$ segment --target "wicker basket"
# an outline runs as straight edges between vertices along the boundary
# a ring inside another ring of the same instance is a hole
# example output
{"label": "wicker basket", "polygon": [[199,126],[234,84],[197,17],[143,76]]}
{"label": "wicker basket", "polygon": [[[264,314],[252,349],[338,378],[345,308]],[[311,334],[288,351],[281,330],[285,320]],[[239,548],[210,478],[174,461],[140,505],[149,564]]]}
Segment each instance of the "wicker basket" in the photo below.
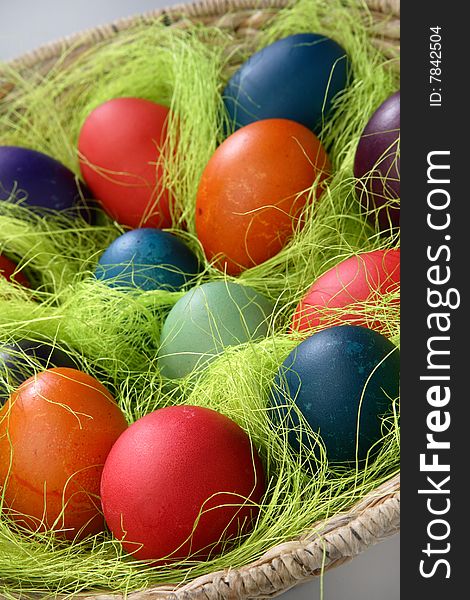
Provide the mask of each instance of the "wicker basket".
{"label": "wicker basket", "polygon": [[[318,576],[324,571],[347,562],[370,546],[399,531],[399,509],[400,503],[399,476],[396,476],[370,494],[347,513],[338,515],[312,525],[308,534],[297,539],[275,546],[257,561],[238,569],[214,572],[177,587],[163,586],[127,594],[128,600],[154,600],[166,598],[174,600],[209,600],[263,598],[275,596],[300,583]],[[9,63],[25,75],[47,72],[66,48],[75,48],[66,61],[73,61],[79,54],[98,42],[106,40],[111,44],[119,34],[158,16],[162,16],[167,26],[183,28],[195,23],[211,24],[234,34],[235,44],[245,47],[254,47],[259,30],[282,8],[288,4],[290,0],[205,0],[195,4],[174,6],[166,10],[158,10],[139,16],[119,20],[113,23],[74,35],[44,46]],[[399,0],[357,0],[373,23],[370,29],[373,42],[389,60],[392,69],[399,70]],[[105,593],[89,595],[81,594],[82,600],[118,600],[124,595]],[[0,100],[14,93],[13,85],[0,79]],[[234,58],[232,67],[237,67],[236,46],[231,54]],[[41,594],[32,594],[37,599]]]}

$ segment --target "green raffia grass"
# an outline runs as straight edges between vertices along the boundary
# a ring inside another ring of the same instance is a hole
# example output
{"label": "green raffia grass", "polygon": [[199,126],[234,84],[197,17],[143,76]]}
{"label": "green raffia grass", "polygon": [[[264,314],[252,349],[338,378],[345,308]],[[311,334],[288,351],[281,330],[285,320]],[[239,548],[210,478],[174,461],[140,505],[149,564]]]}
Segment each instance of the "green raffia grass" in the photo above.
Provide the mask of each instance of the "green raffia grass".
{"label": "green raffia grass", "polygon": [[[302,0],[280,13],[260,37],[259,48],[292,32],[315,31],[330,35],[345,47],[352,62],[354,78],[349,88],[338,98],[335,116],[322,130],[321,137],[332,159],[335,171],[321,200],[305,210],[306,225],[283,251],[265,263],[243,273],[239,279],[275,300],[276,309],[268,339],[229,350],[195,380],[183,380],[169,388],[159,375],[156,362],[161,325],[166,314],[182,293],[159,292],[127,293],[96,282],[92,275],[99,254],[122,230],[102,215],[95,227],[67,216],[36,214],[20,206],[0,206],[0,251],[18,260],[34,285],[30,291],[0,280],[0,342],[24,338],[52,340],[70,349],[77,362],[112,388],[129,422],[155,409],[170,404],[191,403],[211,407],[233,418],[248,432],[263,457],[268,472],[268,490],[254,531],[218,558],[203,562],[184,563],[171,568],[142,565],[122,555],[120,547],[107,533],[75,544],[64,544],[48,534],[17,533],[3,516],[0,525],[0,576],[2,592],[8,596],[22,591],[72,594],[84,590],[133,590],[166,583],[180,583],[207,572],[247,564],[276,544],[305,533],[314,522],[344,511],[399,470],[399,436],[397,404],[384,425],[384,437],[378,458],[363,469],[330,469],[323,458],[314,477],[303,468],[307,455],[291,453],[283,431],[274,433],[267,419],[266,402],[276,369],[300,338],[288,335],[288,325],[296,304],[316,277],[344,258],[362,251],[399,246],[398,236],[381,236],[365,221],[353,191],[352,163],[358,138],[372,111],[399,86],[396,78],[368,41],[368,24],[345,0]],[[15,83],[15,93],[0,103],[0,143],[23,145],[48,153],[79,174],[76,141],[85,116],[99,103],[116,96],[140,96],[171,107],[170,135],[165,155],[166,178],[177,202],[173,228],[203,257],[194,232],[194,204],[200,174],[223,135],[220,94],[230,69],[233,41],[228,34],[208,27],[195,27],[187,31],[165,27],[157,20],[122,34],[110,43],[101,43],[68,66],[72,50],[65,52],[48,75],[27,79],[5,65],[6,78]],[[386,334],[399,345],[399,311],[394,294],[352,308],[387,323]],[[209,264],[199,280],[225,277]],[[188,232],[179,230],[184,221]],[[250,52],[238,49],[246,58]]]}

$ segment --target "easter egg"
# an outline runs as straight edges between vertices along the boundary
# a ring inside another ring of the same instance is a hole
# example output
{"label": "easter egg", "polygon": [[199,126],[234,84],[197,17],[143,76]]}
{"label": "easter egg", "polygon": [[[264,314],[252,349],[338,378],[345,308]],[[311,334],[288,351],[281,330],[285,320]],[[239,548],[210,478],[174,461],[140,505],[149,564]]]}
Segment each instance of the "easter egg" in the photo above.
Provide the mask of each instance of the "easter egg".
{"label": "easter egg", "polygon": [[4,497],[4,511],[20,525],[38,531],[53,530],[70,539],[100,532],[104,527],[99,498],[100,479],[105,460],[113,444],[127,426],[125,418],[109,392],[96,379],[78,370],[66,368],[54,368],[42,372],[26,381],[16,390],[0,412],[0,483]]}
{"label": "easter egg", "polygon": [[282,118],[297,121],[317,133],[321,128],[324,120],[330,113],[333,99],[347,85],[349,65],[347,56],[343,48],[333,40],[323,35],[312,33],[302,33],[288,36],[273,43],[251,56],[230,79],[223,93],[224,101],[229,118],[237,128],[261,119]]}
{"label": "easter egg", "polygon": [[223,543],[240,534],[249,531],[265,488],[265,479],[261,462],[246,433],[230,419],[208,408],[181,405],[160,409],[139,419],[124,432],[114,445],[106,461],[101,482],[101,496],[105,519],[114,536],[121,540],[125,550],[133,554],[133,558],[165,562],[191,557],[206,558],[220,552]]}
{"label": "easter egg", "polygon": [[30,283],[26,277],[21,271],[17,271],[17,265],[12,261],[3,255],[0,254],[0,276],[2,276],[8,281],[12,282],[16,282],[26,287],[30,287]]}
{"label": "easter egg", "polygon": [[158,163],[161,149],[166,139],[166,127],[169,110],[165,107],[145,99],[125,97],[112,99],[100,105],[89,114],[82,126],[79,137],[78,144],[81,171],[86,182],[107,213],[119,223],[132,227],[167,227],[171,225],[170,206],[170,196],[168,190],[163,187],[163,167]]}
{"label": "easter egg", "polygon": [[192,289],[176,302],[165,320],[161,334],[158,364],[162,374],[169,378],[179,378],[204,367],[227,347],[237,345],[266,336],[268,332],[268,320],[273,311],[273,303],[250,287],[227,281],[213,281]]}
{"label": "easter egg", "polygon": [[8,388],[2,381],[8,382],[9,386],[15,388],[34,375],[37,371],[54,367],[68,367],[72,369],[78,369],[78,366],[71,356],[59,348],[46,342],[41,342],[34,340],[21,340],[17,342],[0,346],[0,404],[2,404],[8,399],[9,393]]}
{"label": "easter egg", "polygon": [[113,287],[127,287],[148,290],[162,289],[172,291],[182,290],[197,274],[199,270],[199,263],[197,257],[187,245],[174,235],[157,229],[147,228],[142,228],[128,231],[113,241],[100,258],[95,273],[96,277]]}
{"label": "easter egg", "polygon": [[27,148],[12,146],[0,146],[0,201],[10,201],[19,202],[27,206],[43,208],[58,211],[76,209],[81,216],[90,220],[90,216],[83,199],[90,197],[90,192],[78,179],[76,175],[61,163],[53,158],[40,152]]}
{"label": "easter egg", "polygon": [[[376,301],[386,294],[390,294],[398,291],[400,286],[400,249],[390,249],[367,252],[347,258],[321,275],[313,284],[305,296],[298,305],[294,313],[292,326],[293,330],[304,331],[323,326],[340,324],[346,322],[356,325],[366,326],[381,332],[385,330],[387,324],[379,319],[372,313],[367,313],[363,307],[353,305],[370,301]],[[398,298],[390,301],[399,304]],[[350,307],[350,313],[343,309]]]}
{"label": "easter egg", "polygon": [[300,426],[299,415],[289,402],[289,397],[315,433],[319,434],[325,446],[328,460],[332,463],[350,463],[364,460],[371,449],[382,437],[381,417],[391,410],[392,402],[399,394],[399,351],[389,340],[374,330],[358,326],[344,325],[324,329],[301,342],[289,355],[277,373],[273,389],[274,419],[281,420],[290,427],[289,442],[294,449],[299,450],[301,442],[311,449],[310,440]]}
{"label": "easter egg", "polygon": [[391,227],[398,227],[400,214],[399,202],[400,196],[400,161],[399,150],[400,128],[400,92],[396,92],[381,104],[371,117],[362,134],[357,147],[354,165],[354,176],[359,179],[356,188],[361,202],[371,219],[377,219],[381,230],[387,230]]}
{"label": "easter egg", "polygon": [[9,386],[16,388],[27,379],[34,375],[37,371],[54,367],[65,367],[78,369],[78,366],[72,358],[72,357],[58,347],[45,342],[24,339],[17,342],[0,346],[0,404],[3,404],[7,399],[9,395],[8,387],[2,381],[8,382]]}
{"label": "easter egg", "polygon": [[308,201],[312,199],[308,192],[314,182],[319,182],[312,197],[318,197],[323,189],[322,182],[329,173],[330,165],[329,160],[318,138],[310,131],[300,124],[285,119],[270,119],[253,123],[240,129],[226,139],[217,149],[204,169],[197,193],[195,225],[198,237],[208,259],[230,274],[235,275],[246,269],[262,263],[276,254],[283,248],[297,228],[301,227],[300,216]]}

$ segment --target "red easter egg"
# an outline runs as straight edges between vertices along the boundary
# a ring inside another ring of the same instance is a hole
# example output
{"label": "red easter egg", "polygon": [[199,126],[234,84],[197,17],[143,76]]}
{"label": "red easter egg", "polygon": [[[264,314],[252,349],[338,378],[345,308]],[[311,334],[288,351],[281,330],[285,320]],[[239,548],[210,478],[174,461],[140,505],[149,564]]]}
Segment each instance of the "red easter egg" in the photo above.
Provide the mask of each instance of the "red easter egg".
{"label": "red easter egg", "polygon": [[12,395],[0,412],[0,483],[4,496],[4,508],[9,516],[21,525],[37,531],[58,530],[68,539],[98,533],[104,529],[104,520],[100,509],[99,490],[101,475],[105,460],[114,442],[127,427],[126,420],[108,390],[93,377],[75,369],[61,367],[46,370],[26,380]]}
{"label": "red easter egg", "polygon": [[163,170],[161,165],[157,164],[161,148],[165,142],[167,131],[168,108],[140,98],[115,98],[100,105],[89,114],[82,127],[78,142],[81,172],[89,188],[108,214],[119,223],[135,228],[144,226],[162,228],[171,226],[170,207],[170,193],[162,187]]}
{"label": "red easter egg", "polygon": [[194,406],[174,406],[158,410],[139,419],[124,432],[112,448],[104,467],[101,485],[102,504],[106,522],[115,536],[122,541],[125,550],[136,558],[165,562],[192,557],[203,558],[221,551],[221,542],[248,530],[258,511],[257,506],[264,492],[264,475],[260,460],[246,433],[230,419],[210,409]]}
{"label": "red easter egg", "polygon": [[[327,177],[330,167],[329,159],[318,138],[307,128],[293,121],[282,119],[269,119],[258,121],[243,127],[227,138],[217,149],[206,166],[201,178],[197,195],[195,223],[198,237],[209,260],[215,260],[216,266],[232,275],[264,262],[282,249],[299,225],[299,216],[309,200],[308,190],[317,178],[320,182]],[[320,184],[315,191],[318,198],[323,188]]]}
{"label": "red easter egg", "polygon": [[[397,291],[400,284],[400,249],[394,250],[381,250],[364,253],[347,259],[330,269],[317,279],[297,307],[293,317],[292,330],[304,331],[323,326],[337,325],[346,322],[355,325],[362,325],[381,332],[385,329],[385,324],[358,310],[353,311],[352,305],[379,297],[379,296]],[[351,306],[351,312],[340,313],[330,309],[345,308]]]}
{"label": "red easter egg", "polygon": [[30,287],[30,283],[26,277],[22,272],[16,272],[17,266],[14,262],[2,255],[0,255],[0,275],[7,279],[7,281],[15,281],[22,285],[26,287]]}

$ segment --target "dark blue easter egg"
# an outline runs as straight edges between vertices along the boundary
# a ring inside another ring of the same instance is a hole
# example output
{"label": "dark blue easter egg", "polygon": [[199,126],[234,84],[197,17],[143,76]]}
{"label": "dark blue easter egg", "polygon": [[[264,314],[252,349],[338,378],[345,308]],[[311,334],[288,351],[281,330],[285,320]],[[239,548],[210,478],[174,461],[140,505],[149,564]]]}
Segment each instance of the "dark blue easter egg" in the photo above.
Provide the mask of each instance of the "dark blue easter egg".
{"label": "dark blue easter egg", "polygon": [[328,117],[334,97],[345,88],[348,79],[349,63],[344,49],[332,39],[316,33],[303,33],[289,36],[277,41],[251,56],[230,79],[223,93],[224,102],[230,121],[234,123],[235,129],[262,119],[282,118],[295,121],[316,132],[320,131],[324,118]]}
{"label": "dark blue easter egg", "polygon": [[187,245],[175,236],[167,232],[151,228],[139,228],[125,233],[112,242],[100,258],[95,273],[97,279],[104,281],[111,287],[137,288],[145,291],[158,289],[172,291],[182,290],[199,272],[199,263],[197,257]]}
{"label": "dark blue easter egg", "polygon": [[272,395],[275,408],[272,416],[277,422],[281,420],[292,429],[289,433],[289,442],[294,449],[299,450],[301,442],[310,448],[312,438],[301,432],[299,416],[289,399],[293,401],[314,432],[319,433],[326,449],[328,460],[332,463],[351,463],[364,460],[371,449],[382,437],[381,417],[391,410],[392,402],[399,394],[399,351],[389,340],[374,330],[362,327],[345,325],[327,328],[311,336],[298,345],[285,360],[276,376]]}
{"label": "dark blue easter egg", "polygon": [[400,130],[400,92],[398,91],[383,102],[372,115],[362,134],[357,147],[354,165],[354,174],[358,181],[356,187],[357,193],[371,220],[377,220],[381,230],[387,230],[391,227],[398,228],[400,219],[400,157],[399,152]]}
{"label": "dark blue easter egg", "polygon": [[19,202],[24,205],[58,211],[77,209],[80,215],[90,221],[91,217],[83,199],[91,198],[91,193],[86,186],[77,179],[74,173],[58,161],[40,152],[31,149],[13,146],[0,146],[0,201],[8,201]]}
{"label": "dark blue easter egg", "polygon": [[7,400],[9,393],[6,383],[10,384],[12,387],[16,387],[39,370],[55,367],[67,367],[76,369],[80,368],[74,360],[65,352],[59,348],[44,342],[29,340],[22,340],[15,343],[0,346],[0,404],[2,404]]}

